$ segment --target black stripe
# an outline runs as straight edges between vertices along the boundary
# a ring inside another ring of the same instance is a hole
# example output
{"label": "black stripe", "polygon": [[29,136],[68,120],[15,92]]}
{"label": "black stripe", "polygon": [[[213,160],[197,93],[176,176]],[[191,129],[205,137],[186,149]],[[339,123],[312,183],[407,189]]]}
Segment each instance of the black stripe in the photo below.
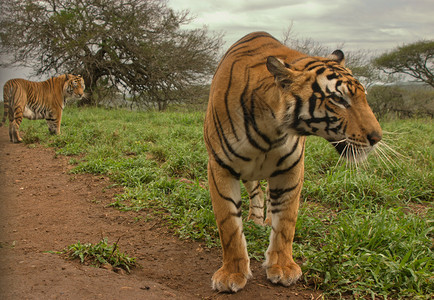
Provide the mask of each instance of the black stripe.
{"label": "black stripe", "polygon": [[[260,146],[254,139],[251,133],[250,127],[252,126],[255,131],[256,131],[258,135],[262,137],[263,133],[262,135],[257,127],[254,117],[254,111],[249,111],[245,102],[246,94],[248,87],[248,81],[247,83],[240,98],[240,102],[243,110],[244,120],[245,133],[248,139],[248,140],[252,146],[264,152],[268,151],[269,148],[265,148]],[[254,108],[254,104],[250,104],[253,105],[253,110]]]}
{"label": "black stripe", "polygon": [[222,137],[223,133],[219,119],[214,109],[213,110],[213,118],[214,126],[216,130],[220,145],[227,158],[231,161],[232,161],[231,156],[230,158],[229,154],[226,149],[223,145],[223,139],[227,139],[224,137]]}
{"label": "black stripe", "polygon": [[317,81],[314,81],[311,86],[314,93],[318,93],[322,96],[320,97],[323,98],[325,97],[325,95],[323,91],[319,85]]}
{"label": "black stripe", "polygon": [[316,71],[316,75],[319,75],[325,72],[326,68],[324,67],[322,67]]}
{"label": "black stripe", "polygon": [[[229,154],[225,149],[224,145],[226,145],[226,147],[229,151],[232,154],[238,158],[239,158],[245,161],[250,161],[251,159],[247,157],[243,156],[239,154],[233,149],[231,145],[227,139],[225,134],[224,133],[223,127],[221,123],[217,113],[214,114],[217,119],[218,127],[217,127],[215,123],[217,133],[218,133],[219,138],[221,147],[230,161],[232,161],[232,160],[229,156]],[[224,142],[223,146],[222,140],[222,138]]]}
{"label": "black stripe", "polygon": [[239,139],[236,133],[234,124],[232,119],[230,115],[229,104],[228,98],[229,94],[229,91],[231,87],[233,72],[234,66],[237,61],[234,61],[231,66],[229,77],[228,87],[227,88],[225,94],[224,99],[226,110],[227,115],[234,135],[238,142],[239,140]]}
{"label": "black stripe", "polygon": [[330,123],[334,123],[338,121],[339,120],[338,118],[334,116],[330,116],[326,115],[325,117],[321,117],[308,119],[303,119],[303,123],[304,121],[308,127],[312,128],[312,124],[316,124],[324,122],[325,122],[327,127],[328,125],[329,127]]}
{"label": "black stripe", "polygon": [[[309,68],[312,64],[319,63],[319,61],[317,60],[313,60],[308,62],[304,65],[303,69],[305,69]],[[310,70],[311,70],[317,67],[318,66],[314,66],[309,69]]]}
{"label": "black stripe", "polygon": [[237,202],[230,197],[223,195],[220,191],[216,182],[214,174],[211,169],[211,175],[213,182],[213,183],[215,187],[217,192],[221,198],[232,203],[237,209],[238,210],[239,210],[242,204],[241,198],[239,202]]}
{"label": "black stripe", "polygon": [[[224,245],[224,249],[230,248],[229,247],[233,240],[235,238],[238,233],[238,228],[236,228],[236,230],[231,234],[229,239]],[[223,231],[220,231],[220,235],[222,232]]]}
{"label": "black stripe", "polygon": [[[226,52],[220,61],[215,73],[219,70],[221,65],[226,58],[230,55],[245,48],[249,48],[249,45],[243,45],[258,38],[265,37],[271,38],[272,39],[278,42],[280,47],[281,43],[278,40],[269,34],[265,32],[258,32],[254,34],[250,34],[243,37],[233,44]],[[258,49],[259,48],[255,48],[244,52],[247,53],[250,51],[254,51]]]}
{"label": "black stripe", "polygon": [[276,170],[276,171],[272,173],[270,177],[274,177],[285,173],[289,171],[293,168],[300,162],[302,157],[304,153],[304,149],[305,145],[303,145],[300,155],[294,163],[287,168],[285,169],[280,170]]}
{"label": "black stripe", "polygon": [[333,73],[331,74],[330,74],[326,76],[328,80],[336,79],[342,76],[338,75],[340,74]]}
{"label": "black stripe", "polygon": [[344,121],[343,120],[342,118],[341,121],[338,125],[333,128],[330,128],[329,130],[335,133],[336,135],[340,129],[341,129]]}
{"label": "black stripe", "polygon": [[226,169],[237,179],[241,178],[240,177],[240,173],[237,172],[232,168],[228,165],[224,163],[222,159],[218,156],[211,144],[207,137],[204,138],[206,138],[206,142],[209,147],[210,148],[213,155],[214,159],[221,167]]}
{"label": "black stripe", "polygon": [[[275,48],[279,48],[282,46],[279,44],[277,44],[269,42],[271,43],[267,43],[260,45],[261,46],[255,48],[243,47],[234,50],[231,54],[237,59],[244,59],[245,57],[249,57],[258,56],[262,54],[264,49],[267,50]],[[265,64],[265,58],[262,59],[264,60],[260,63]],[[240,50],[244,48],[247,48],[247,50],[241,51]],[[248,67],[250,68],[254,65],[252,65]]]}
{"label": "black stripe", "polygon": [[295,95],[293,95],[296,100],[296,102],[293,115],[293,121],[291,125],[292,128],[296,129],[300,122],[300,120],[299,116],[301,109],[303,100],[302,99],[300,96],[293,94]]}
{"label": "black stripe", "polygon": [[280,166],[288,157],[292,155],[297,148],[299,143],[299,139],[301,139],[298,137],[295,143],[290,151],[279,159],[276,165],[276,167]]}
{"label": "black stripe", "polygon": [[283,195],[292,191],[298,187],[299,183],[298,181],[294,186],[284,189],[270,189],[270,201],[272,206],[281,205],[282,203],[283,202],[274,201],[280,199]]}
{"label": "black stripe", "polygon": [[256,192],[256,193],[251,194],[248,196],[252,199],[260,194],[258,193],[260,192]]}
{"label": "black stripe", "polygon": [[215,153],[214,149],[211,148],[215,161],[223,168],[227,169],[235,178],[239,179],[241,175],[228,165],[224,163],[222,159]]}
{"label": "black stripe", "polygon": [[267,37],[272,39],[280,43],[279,41],[269,34],[264,32],[260,32],[253,35],[249,38],[247,37],[250,35],[247,35],[242,38],[233,44],[227,51],[225,56],[229,55],[231,53],[239,49],[233,49],[239,46],[254,40],[263,37]]}
{"label": "black stripe", "polygon": [[274,80],[271,80],[271,84],[269,81],[270,77],[274,77],[270,75],[270,76],[265,78],[256,84],[260,83],[256,88],[252,90],[252,98],[255,97],[260,101],[260,103],[268,109],[274,119],[276,118],[275,114],[272,108],[267,102],[262,100],[262,98],[258,95],[258,91],[262,91],[263,94],[267,93],[270,89],[274,89],[275,85]]}
{"label": "black stripe", "polygon": [[311,117],[314,117],[314,113],[316,109],[316,104],[317,96],[314,94],[313,93],[309,99],[309,113]]}
{"label": "black stripe", "polygon": [[330,111],[331,113],[335,113],[336,115],[336,111],[331,108],[328,104],[327,102],[325,105],[326,110]]}
{"label": "black stripe", "polygon": [[260,189],[260,184],[259,180],[257,184],[253,189],[253,191],[258,189],[259,187]]}

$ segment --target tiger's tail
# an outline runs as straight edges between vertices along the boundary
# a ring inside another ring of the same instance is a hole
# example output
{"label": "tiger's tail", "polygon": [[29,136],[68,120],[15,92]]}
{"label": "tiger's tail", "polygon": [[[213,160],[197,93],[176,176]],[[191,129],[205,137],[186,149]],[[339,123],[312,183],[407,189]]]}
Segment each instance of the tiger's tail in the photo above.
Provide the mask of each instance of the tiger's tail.
{"label": "tiger's tail", "polygon": [[0,124],[0,127],[3,126],[6,120],[9,110],[9,98],[6,92],[6,86],[5,86],[3,95],[4,105],[4,109],[3,116],[2,120]]}

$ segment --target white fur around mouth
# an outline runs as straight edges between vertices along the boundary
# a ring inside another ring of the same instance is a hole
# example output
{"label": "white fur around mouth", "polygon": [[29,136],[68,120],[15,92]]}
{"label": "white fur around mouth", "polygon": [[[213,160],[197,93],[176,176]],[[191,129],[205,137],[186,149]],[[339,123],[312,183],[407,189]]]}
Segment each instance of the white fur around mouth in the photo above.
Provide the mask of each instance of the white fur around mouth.
{"label": "white fur around mouth", "polygon": [[348,139],[344,139],[336,142],[331,142],[335,148],[340,154],[339,160],[344,159],[350,162],[354,162],[355,163],[365,161],[368,156],[368,154],[376,147],[368,145],[356,143]]}

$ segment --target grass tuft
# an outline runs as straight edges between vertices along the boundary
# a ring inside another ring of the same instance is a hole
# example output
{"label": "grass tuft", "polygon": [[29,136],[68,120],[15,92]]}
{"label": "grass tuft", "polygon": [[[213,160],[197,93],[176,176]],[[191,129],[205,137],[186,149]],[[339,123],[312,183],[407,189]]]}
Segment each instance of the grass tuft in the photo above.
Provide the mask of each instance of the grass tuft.
{"label": "grass tuft", "polygon": [[132,267],[137,267],[136,258],[132,258],[121,252],[118,247],[118,241],[112,245],[108,245],[108,238],[104,238],[96,244],[87,243],[83,244],[78,242],[67,247],[62,253],[67,257],[71,259],[79,259],[82,264],[91,265],[97,267],[111,265],[114,270],[117,268],[121,268],[129,273]]}

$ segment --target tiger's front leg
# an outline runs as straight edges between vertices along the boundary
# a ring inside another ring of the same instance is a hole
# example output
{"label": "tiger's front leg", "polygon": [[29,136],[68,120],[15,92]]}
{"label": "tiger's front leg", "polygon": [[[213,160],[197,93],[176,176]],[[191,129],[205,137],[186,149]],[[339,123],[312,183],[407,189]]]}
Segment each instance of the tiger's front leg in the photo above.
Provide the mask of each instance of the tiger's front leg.
{"label": "tiger's front leg", "polygon": [[51,134],[55,134],[59,135],[60,133],[61,118],[61,114],[58,116],[53,116],[50,112],[50,114],[47,118],[46,116],[46,120],[48,127],[49,131]]}
{"label": "tiger's front leg", "polygon": [[301,277],[302,273],[301,268],[293,261],[292,245],[294,236],[299,204],[299,199],[303,181],[303,170],[299,170],[294,174],[283,174],[269,180],[269,186],[270,202],[272,214],[272,230],[270,236],[270,244],[266,252],[266,260],[263,266],[266,268],[267,278],[274,283],[279,283],[285,286],[288,286],[294,283]]}
{"label": "tiger's front leg", "polygon": [[208,178],[211,198],[214,212],[219,232],[220,239],[223,251],[223,266],[212,276],[212,286],[214,290],[230,292],[236,292],[245,286],[247,279],[251,277],[250,262],[247,251],[246,242],[243,230],[241,214],[241,192],[239,180],[235,178],[225,169],[224,169],[214,161],[210,161],[208,165]]}

